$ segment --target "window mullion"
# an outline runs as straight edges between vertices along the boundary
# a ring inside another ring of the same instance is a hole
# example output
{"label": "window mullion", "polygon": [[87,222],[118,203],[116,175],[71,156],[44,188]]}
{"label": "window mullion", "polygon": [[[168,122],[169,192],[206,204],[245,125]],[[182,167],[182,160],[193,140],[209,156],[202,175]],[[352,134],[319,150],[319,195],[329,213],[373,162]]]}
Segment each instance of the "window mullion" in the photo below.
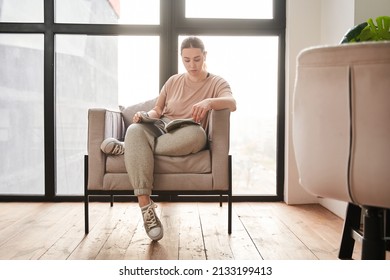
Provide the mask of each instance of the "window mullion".
{"label": "window mullion", "polygon": [[54,198],[56,191],[56,164],[55,127],[55,96],[54,75],[55,71],[54,64],[54,34],[53,30],[54,22],[54,3],[50,0],[45,0],[44,5],[44,20],[45,28],[44,51],[44,128],[45,174],[45,197],[50,198]]}

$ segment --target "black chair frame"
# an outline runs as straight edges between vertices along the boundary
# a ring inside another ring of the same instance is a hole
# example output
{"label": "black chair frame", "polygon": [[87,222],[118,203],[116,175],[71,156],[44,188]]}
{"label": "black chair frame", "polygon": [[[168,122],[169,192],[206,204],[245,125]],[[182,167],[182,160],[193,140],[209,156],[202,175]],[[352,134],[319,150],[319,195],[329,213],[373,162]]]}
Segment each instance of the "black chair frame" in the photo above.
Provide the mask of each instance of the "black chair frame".
{"label": "black chair frame", "polygon": [[[390,251],[390,209],[375,207],[369,207],[356,205],[352,203],[348,203],[346,214],[338,259],[352,259],[355,241],[359,241],[362,245],[361,260],[382,260],[386,259],[386,250]],[[363,224],[361,223],[362,219],[363,214]]]}

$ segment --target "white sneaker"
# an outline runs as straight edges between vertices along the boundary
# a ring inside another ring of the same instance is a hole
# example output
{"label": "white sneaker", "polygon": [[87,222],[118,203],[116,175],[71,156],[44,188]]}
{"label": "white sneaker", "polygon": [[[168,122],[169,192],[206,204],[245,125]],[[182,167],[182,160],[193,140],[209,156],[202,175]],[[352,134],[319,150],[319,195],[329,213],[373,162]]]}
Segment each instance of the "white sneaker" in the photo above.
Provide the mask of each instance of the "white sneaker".
{"label": "white sneaker", "polygon": [[124,154],[124,143],[114,138],[108,138],[104,140],[101,145],[101,149],[105,154],[112,155],[120,155]]}
{"label": "white sneaker", "polygon": [[155,212],[155,208],[157,208],[157,206],[152,200],[147,206],[141,207],[142,215],[143,217],[145,230],[147,234],[152,240],[156,241],[160,240],[163,236],[163,227],[161,222]]}

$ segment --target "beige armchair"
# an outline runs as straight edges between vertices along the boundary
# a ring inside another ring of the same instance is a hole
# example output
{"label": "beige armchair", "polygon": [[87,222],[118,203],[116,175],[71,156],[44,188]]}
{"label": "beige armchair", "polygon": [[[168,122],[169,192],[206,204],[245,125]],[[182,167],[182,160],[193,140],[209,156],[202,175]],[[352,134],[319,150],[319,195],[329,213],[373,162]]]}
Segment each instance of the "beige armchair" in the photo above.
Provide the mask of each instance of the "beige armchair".
{"label": "beige armchair", "polygon": [[[381,43],[361,43],[333,46],[323,46],[310,48],[301,52],[297,61],[297,76],[295,86],[293,112],[293,140],[300,182],[305,189],[316,196],[348,202],[343,234],[339,254],[340,259],[351,259],[355,240],[362,241],[362,259],[384,259],[388,242],[385,237],[389,235],[390,180],[390,41]],[[360,224],[362,211],[364,216],[362,229]]]}
{"label": "beige armchair", "polygon": [[[208,145],[206,149],[194,154],[179,157],[165,156],[155,156],[155,166],[153,195],[186,195],[214,195],[227,196],[228,206],[228,233],[231,233],[232,190],[231,179],[231,158],[229,154],[230,110],[213,111],[210,112],[206,132],[208,136]],[[108,156],[99,150],[103,140],[110,137],[123,140],[127,128],[131,123],[132,117],[136,111],[147,111],[154,107],[155,99],[126,108],[120,112],[103,109],[90,109],[88,115],[88,154],[85,158],[85,233],[89,233],[89,197],[94,196],[110,196],[112,205],[115,196],[126,195],[133,195],[124,163],[124,156]],[[219,204],[222,206],[222,199]]]}

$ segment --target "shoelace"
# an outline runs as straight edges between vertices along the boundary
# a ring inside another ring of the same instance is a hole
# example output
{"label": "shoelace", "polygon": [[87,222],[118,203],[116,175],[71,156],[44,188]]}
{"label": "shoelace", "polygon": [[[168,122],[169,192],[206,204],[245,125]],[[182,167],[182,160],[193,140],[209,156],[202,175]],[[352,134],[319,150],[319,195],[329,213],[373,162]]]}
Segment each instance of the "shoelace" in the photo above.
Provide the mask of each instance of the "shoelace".
{"label": "shoelace", "polygon": [[116,155],[120,155],[124,153],[124,147],[122,145],[116,144],[114,147],[113,151],[112,149],[112,154]]}
{"label": "shoelace", "polygon": [[154,227],[158,226],[157,220],[156,217],[154,210],[154,208],[157,208],[157,205],[153,204],[146,209],[143,215],[144,215],[144,218],[146,226],[150,229]]}

